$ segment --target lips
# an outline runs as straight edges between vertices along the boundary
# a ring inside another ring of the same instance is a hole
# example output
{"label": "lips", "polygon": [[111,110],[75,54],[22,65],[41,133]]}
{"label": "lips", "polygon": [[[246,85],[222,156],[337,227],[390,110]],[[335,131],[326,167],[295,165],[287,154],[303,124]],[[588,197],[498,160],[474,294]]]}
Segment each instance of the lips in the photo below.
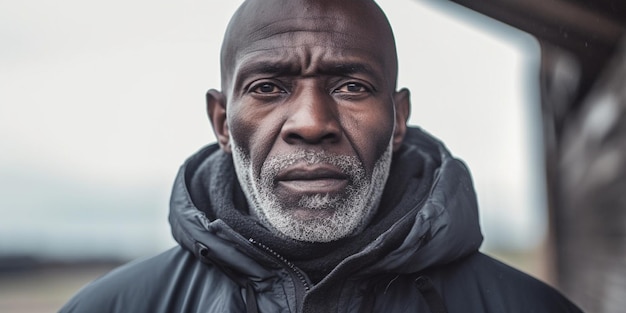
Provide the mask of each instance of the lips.
{"label": "lips", "polygon": [[332,194],[340,192],[348,185],[349,178],[346,174],[335,166],[323,164],[308,165],[304,164],[297,164],[279,172],[275,179],[275,187],[281,191],[300,194]]}

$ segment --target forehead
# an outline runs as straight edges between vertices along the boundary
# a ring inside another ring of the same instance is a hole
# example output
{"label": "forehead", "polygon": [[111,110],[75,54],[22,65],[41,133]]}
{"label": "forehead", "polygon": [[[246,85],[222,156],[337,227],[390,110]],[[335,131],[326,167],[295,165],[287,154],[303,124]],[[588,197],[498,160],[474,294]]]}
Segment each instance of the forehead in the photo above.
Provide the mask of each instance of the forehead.
{"label": "forehead", "polygon": [[234,54],[235,58],[235,71],[249,63],[291,63],[295,66],[307,67],[312,65],[321,66],[326,63],[336,64],[347,63],[363,63],[369,67],[383,67],[384,59],[384,52],[377,48],[376,42],[373,37],[363,36],[361,32],[350,29],[338,21],[332,23],[329,18],[321,19],[324,23],[317,23],[315,19],[308,18],[304,20],[298,20],[292,19],[281,21],[265,26],[258,31],[252,32],[245,37],[244,44],[240,46]]}
{"label": "forehead", "polygon": [[247,30],[250,31],[240,33],[238,37],[239,45],[238,51],[245,52],[256,49],[284,47],[292,47],[306,44],[312,46],[326,46],[338,49],[359,49],[369,51],[376,46],[377,37],[374,31],[367,29],[367,25],[360,25],[338,16],[316,16],[318,17],[286,18],[269,21],[262,21]]}
{"label": "forehead", "polygon": [[[222,71],[228,75],[243,63],[247,63],[259,58],[280,58],[297,56],[301,59],[322,57],[326,60],[347,60],[357,58],[364,62],[387,69],[395,69],[395,46],[392,33],[382,12],[371,1],[290,1],[265,0],[245,2],[232,20],[226,35],[222,52]],[[395,76],[394,70],[384,74]]]}

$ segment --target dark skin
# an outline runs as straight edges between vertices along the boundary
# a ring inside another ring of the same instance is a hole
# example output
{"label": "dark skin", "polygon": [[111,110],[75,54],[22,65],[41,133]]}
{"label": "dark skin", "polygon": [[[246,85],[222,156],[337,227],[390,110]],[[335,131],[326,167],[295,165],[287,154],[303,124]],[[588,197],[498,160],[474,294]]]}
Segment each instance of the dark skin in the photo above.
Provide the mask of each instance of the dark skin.
{"label": "dark skin", "polygon": [[[376,162],[391,143],[395,152],[400,147],[406,132],[406,123],[410,110],[409,93],[407,89],[396,91],[397,62],[393,36],[384,15],[373,2],[360,0],[338,1],[298,1],[258,0],[245,2],[235,15],[227,31],[222,50],[222,91],[210,90],[207,94],[207,109],[219,144],[226,153],[231,153],[232,139],[250,159],[254,170],[258,174],[265,160],[276,155],[288,154],[300,149],[338,155],[357,156],[370,176]],[[303,175],[300,180],[276,182],[276,188],[288,193],[335,192],[345,185],[314,175]],[[298,166],[311,172],[322,171]]]}

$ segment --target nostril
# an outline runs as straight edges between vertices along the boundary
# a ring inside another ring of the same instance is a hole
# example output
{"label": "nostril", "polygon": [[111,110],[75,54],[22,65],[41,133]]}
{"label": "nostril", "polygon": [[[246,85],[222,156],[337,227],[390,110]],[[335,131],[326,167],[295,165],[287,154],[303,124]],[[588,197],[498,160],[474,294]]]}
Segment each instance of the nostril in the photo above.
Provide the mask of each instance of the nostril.
{"label": "nostril", "polygon": [[325,135],[321,138],[322,141],[326,141],[333,142],[337,141],[339,138],[338,134],[333,132],[334,133],[329,133]]}
{"label": "nostril", "polygon": [[292,129],[291,131],[285,131],[284,137],[283,137],[285,141],[291,144],[301,143],[316,144],[324,142],[329,143],[335,142],[339,140],[340,136],[339,132],[333,129],[325,128],[300,128],[296,129]]}
{"label": "nostril", "polygon": [[293,143],[299,141],[303,141],[304,139],[304,138],[296,133],[288,133],[285,137],[286,141],[290,143]]}

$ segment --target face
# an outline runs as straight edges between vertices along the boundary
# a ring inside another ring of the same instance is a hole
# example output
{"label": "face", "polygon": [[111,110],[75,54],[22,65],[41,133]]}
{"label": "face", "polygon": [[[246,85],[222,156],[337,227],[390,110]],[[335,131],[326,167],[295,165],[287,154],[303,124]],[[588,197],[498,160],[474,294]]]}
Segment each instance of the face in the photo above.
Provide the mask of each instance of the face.
{"label": "face", "polygon": [[[219,141],[226,152],[232,153],[238,179],[252,209],[262,223],[279,234],[297,240],[315,242],[328,242],[357,233],[365,227],[378,206],[388,173],[393,149],[402,141],[408,107],[407,94],[395,92],[395,49],[389,49],[389,34],[375,23],[362,23],[363,15],[373,8],[354,9],[353,5],[368,3],[364,1],[318,1],[313,4],[288,1],[273,10],[271,5],[281,1],[266,1],[246,2],[250,6],[237,13],[245,15],[246,9],[256,13],[245,19],[246,26],[236,27],[231,23],[233,42],[225,43],[228,58],[221,61],[232,69],[223,76],[224,93],[209,92],[209,111]],[[264,11],[253,7],[262,2]],[[401,102],[402,108],[398,114],[396,102]]]}

